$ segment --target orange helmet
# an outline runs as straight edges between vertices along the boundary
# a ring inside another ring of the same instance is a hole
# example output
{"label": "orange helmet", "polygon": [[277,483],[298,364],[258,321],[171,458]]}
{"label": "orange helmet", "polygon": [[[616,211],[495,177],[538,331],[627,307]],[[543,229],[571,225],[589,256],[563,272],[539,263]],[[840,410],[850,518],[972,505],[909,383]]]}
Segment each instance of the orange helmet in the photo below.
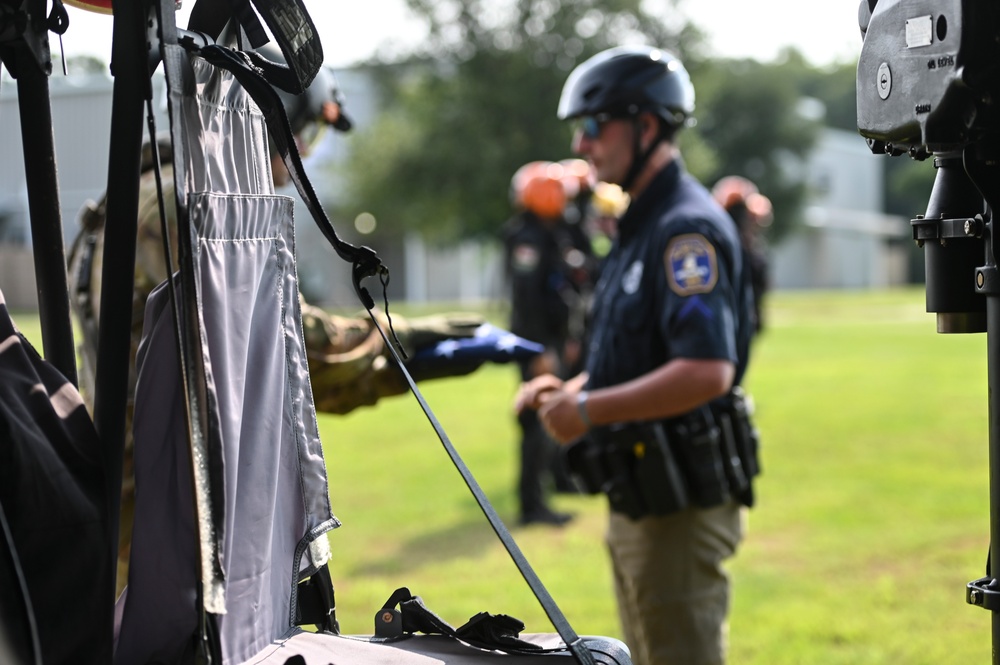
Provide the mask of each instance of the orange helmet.
{"label": "orange helmet", "polygon": [[737,204],[741,203],[745,204],[750,195],[759,193],[758,189],[754,183],[744,177],[734,175],[724,177],[717,182],[712,190],[712,194],[720,205],[724,208],[728,210]]}
{"label": "orange helmet", "polygon": [[769,198],[759,193],[754,193],[747,197],[746,205],[747,209],[752,216],[755,222],[760,226],[769,226],[773,220],[773,207]]}
{"label": "orange helmet", "polygon": [[512,176],[511,191],[514,205],[527,210],[543,218],[554,218],[563,214],[567,200],[567,194],[564,182],[565,169],[561,164],[545,161],[534,161],[523,166]]}
{"label": "orange helmet", "polygon": [[755,184],[742,176],[725,176],[717,182],[712,190],[712,194],[719,204],[732,214],[735,207],[742,206],[748,217],[747,221],[763,226],[769,225],[773,218],[773,209],[770,200],[759,192]]}

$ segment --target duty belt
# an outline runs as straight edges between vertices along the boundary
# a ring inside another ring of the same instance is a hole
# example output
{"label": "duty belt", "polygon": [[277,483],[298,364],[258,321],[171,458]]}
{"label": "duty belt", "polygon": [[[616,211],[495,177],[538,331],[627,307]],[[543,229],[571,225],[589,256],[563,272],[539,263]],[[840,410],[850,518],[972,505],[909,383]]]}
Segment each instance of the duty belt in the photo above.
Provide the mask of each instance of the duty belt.
{"label": "duty belt", "polygon": [[666,515],[691,506],[709,508],[733,500],[750,507],[754,501],[752,480],[761,471],[757,459],[758,437],[751,420],[752,410],[751,403],[742,390],[735,389],[724,398],[679,417],[661,421],[630,423],[595,429],[586,437],[566,448],[567,464],[584,492],[607,494],[611,509],[636,519],[645,515]]}

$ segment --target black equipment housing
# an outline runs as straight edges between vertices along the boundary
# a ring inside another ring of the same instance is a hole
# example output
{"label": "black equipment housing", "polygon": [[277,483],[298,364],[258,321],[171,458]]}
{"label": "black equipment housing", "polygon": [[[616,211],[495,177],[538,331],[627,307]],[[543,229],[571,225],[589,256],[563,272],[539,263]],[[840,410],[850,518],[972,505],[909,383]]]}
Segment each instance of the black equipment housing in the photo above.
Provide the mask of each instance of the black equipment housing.
{"label": "black equipment housing", "polygon": [[860,0],[859,24],[864,40],[857,71],[857,126],[874,153],[923,159],[933,157],[937,173],[925,213],[911,220],[914,241],[925,250],[927,311],[936,313],[939,333],[987,332],[991,541],[985,576],[966,584],[966,601],[992,612],[992,663],[1000,665],[1000,580],[992,576],[990,562],[1000,558],[1000,332],[1000,273],[997,268],[998,230],[993,214],[1000,202],[1000,108],[1000,4],[992,0]]}

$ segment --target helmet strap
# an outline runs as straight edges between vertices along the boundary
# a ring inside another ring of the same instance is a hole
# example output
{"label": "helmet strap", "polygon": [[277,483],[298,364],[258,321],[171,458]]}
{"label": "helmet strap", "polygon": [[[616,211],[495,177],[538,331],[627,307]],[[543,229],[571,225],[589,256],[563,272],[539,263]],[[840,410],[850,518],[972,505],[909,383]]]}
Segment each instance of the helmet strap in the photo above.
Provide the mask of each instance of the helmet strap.
{"label": "helmet strap", "polygon": [[651,156],[665,137],[666,133],[662,123],[658,123],[658,130],[656,135],[648,148],[643,151],[641,143],[642,130],[639,115],[635,115],[632,120],[633,128],[633,157],[631,166],[624,179],[620,185],[624,191],[629,192],[636,179],[649,160]]}

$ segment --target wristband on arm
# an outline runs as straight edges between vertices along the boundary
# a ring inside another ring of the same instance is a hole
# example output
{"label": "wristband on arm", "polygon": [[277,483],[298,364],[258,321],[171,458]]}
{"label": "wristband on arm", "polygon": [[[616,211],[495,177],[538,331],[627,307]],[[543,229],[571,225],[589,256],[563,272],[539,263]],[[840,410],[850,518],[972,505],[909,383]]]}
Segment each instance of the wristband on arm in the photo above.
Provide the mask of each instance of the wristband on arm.
{"label": "wristband on arm", "polygon": [[577,408],[581,420],[588,429],[592,429],[593,425],[586,406],[589,395],[588,391],[580,391],[577,396]]}

